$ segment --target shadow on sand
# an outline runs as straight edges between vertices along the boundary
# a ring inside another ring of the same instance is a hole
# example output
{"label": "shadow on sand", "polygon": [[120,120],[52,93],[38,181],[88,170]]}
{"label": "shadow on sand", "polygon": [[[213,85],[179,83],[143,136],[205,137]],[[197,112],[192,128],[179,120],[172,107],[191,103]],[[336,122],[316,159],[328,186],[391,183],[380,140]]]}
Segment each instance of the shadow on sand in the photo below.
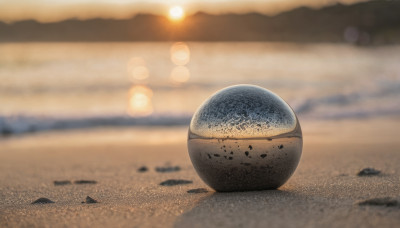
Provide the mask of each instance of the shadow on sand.
{"label": "shadow on sand", "polygon": [[[309,213],[312,212],[314,217],[323,212],[324,202],[309,196],[296,193],[284,190],[268,190],[264,191],[239,192],[225,193],[213,193],[203,198],[190,210],[181,215],[175,222],[175,227],[265,227],[269,226],[277,227],[298,226],[307,225]],[[310,206],[312,209],[310,212]]]}

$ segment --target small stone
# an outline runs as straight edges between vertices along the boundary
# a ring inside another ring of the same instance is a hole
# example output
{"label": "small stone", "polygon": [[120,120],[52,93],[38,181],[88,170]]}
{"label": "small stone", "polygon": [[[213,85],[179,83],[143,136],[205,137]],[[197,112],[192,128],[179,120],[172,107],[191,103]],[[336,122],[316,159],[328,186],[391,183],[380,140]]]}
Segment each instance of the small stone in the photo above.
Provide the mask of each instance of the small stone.
{"label": "small stone", "polygon": [[63,180],[61,181],[55,181],[53,182],[55,186],[69,185],[73,183],[69,180]]}
{"label": "small stone", "polygon": [[399,205],[399,201],[398,201],[395,199],[389,197],[385,197],[383,198],[374,198],[363,201],[358,202],[358,205],[363,206],[367,205],[372,206],[380,206],[393,207]]}
{"label": "small stone", "polygon": [[170,179],[165,181],[164,181],[159,184],[162,186],[171,186],[180,185],[189,184],[193,183],[193,182],[189,180],[175,179]]}
{"label": "small stone", "polygon": [[74,184],[97,184],[97,181],[91,180],[78,180],[74,181]]}
{"label": "small stone", "polygon": [[94,199],[89,196],[87,196],[85,202],[87,204],[99,203],[98,202],[98,201]]}
{"label": "small stone", "polygon": [[143,166],[141,167],[136,171],[142,173],[144,172],[147,172],[148,170],[149,169],[145,166]]}
{"label": "small stone", "polygon": [[203,188],[198,188],[196,189],[191,189],[186,192],[189,193],[196,193],[194,194],[201,193],[206,193],[209,191],[207,189]]}
{"label": "small stone", "polygon": [[55,203],[55,202],[47,198],[40,198],[31,203],[32,204],[44,204]]}
{"label": "small stone", "polygon": [[361,171],[359,171],[357,175],[360,176],[372,176],[380,174],[382,172],[379,170],[377,170],[373,168],[366,168],[362,169]]}
{"label": "small stone", "polygon": [[169,172],[176,172],[181,170],[182,169],[178,166],[172,166],[170,167],[156,167],[156,172],[164,173]]}

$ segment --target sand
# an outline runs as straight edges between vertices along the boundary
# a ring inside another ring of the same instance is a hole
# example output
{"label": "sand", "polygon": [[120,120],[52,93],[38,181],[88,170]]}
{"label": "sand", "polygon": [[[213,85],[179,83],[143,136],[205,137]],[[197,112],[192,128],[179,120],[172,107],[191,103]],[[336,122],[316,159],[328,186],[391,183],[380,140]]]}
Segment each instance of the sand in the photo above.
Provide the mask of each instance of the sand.
{"label": "sand", "polygon": [[[60,132],[51,132],[1,139],[0,158],[0,227],[275,227],[400,227],[400,208],[399,204],[365,205],[358,203],[370,199],[387,197],[394,202],[400,201],[400,141],[398,137],[400,118],[331,122],[303,121],[304,143],[303,153],[299,166],[287,183],[277,190],[228,193],[216,193],[201,181],[192,166],[187,153],[185,128],[159,129],[132,129],[128,128],[100,129]],[[170,179],[190,180],[194,183],[161,187],[160,183]],[[365,168],[373,168],[382,172],[377,176],[357,176],[358,171]],[[56,203],[46,204],[30,204],[42,196]],[[155,167],[178,167],[176,172],[157,172]],[[99,203],[83,203],[88,195]],[[83,180],[97,181],[95,183],[75,183]],[[188,190],[206,188],[194,194]],[[138,172],[144,165],[148,170]],[[60,181],[65,184],[56,185],[54,181]]]}

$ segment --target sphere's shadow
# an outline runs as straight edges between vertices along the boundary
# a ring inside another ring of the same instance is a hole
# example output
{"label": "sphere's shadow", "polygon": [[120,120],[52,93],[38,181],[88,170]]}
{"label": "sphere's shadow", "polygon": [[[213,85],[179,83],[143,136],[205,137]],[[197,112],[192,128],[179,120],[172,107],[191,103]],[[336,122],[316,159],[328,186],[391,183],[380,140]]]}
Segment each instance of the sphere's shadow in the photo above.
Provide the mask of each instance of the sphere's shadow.
{"label": "sphere's shadow", "polygon": [[[203,198],[190,210],[181,215],[175,222],[175,227],[265,227],[266,224],[274,224],[274,226],[287,226],[287,221],[285,217],[291,220],[298,221],[297,225],[301,225],[301,215],[302,207],[307,207],[308,196],[303,195],[288,191],[282,190],[268,190],[264,191],[235,192],[225,193],[220,193],[216,192]],[[305,224],[306,222],[303,218]]]}

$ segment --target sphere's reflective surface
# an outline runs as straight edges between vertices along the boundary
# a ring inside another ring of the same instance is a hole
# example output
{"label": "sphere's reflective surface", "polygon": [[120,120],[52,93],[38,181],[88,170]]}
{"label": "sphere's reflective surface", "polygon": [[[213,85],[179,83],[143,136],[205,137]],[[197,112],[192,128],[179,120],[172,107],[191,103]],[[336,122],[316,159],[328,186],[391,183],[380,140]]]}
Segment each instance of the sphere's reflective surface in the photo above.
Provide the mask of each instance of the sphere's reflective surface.
{"label": "sphere's reflective surface", "polygon": [[226,88],[217,92],[204,102],[195,113],[190,124],[188,139],[188,149],[191,160],[199,176],[211,187],[218,191],[238,191],[272,189],[277,188],[286,182],[293,173],[297,166],[300,159],[302,148],[302,135],[300,126],[296,116],[288,104],[277,95],[261,87],[250,85],[239,85]]}

